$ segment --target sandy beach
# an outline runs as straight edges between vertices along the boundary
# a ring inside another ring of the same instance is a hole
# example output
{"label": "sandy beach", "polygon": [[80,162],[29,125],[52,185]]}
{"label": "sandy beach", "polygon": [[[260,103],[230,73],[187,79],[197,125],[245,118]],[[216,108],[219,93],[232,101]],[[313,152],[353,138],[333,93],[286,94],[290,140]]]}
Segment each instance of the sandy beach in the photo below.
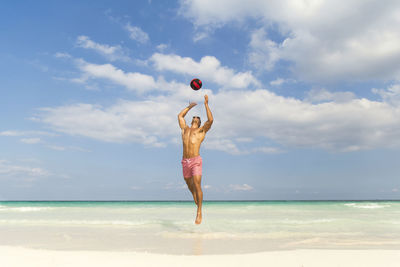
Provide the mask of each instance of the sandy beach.
{"label": "sandy beach", "polygon": [[311,267],[354,267],[358,266],[367,267],[398,267],[400,260],[400,250],[317,250],[313,249],[307,250],[274,251],[250,254],[189,256],[185,255],[173,255],[131,252],[83,251],[57,251],[37,249],[31,249],[20,247],[0,246],[0,265],[6,267],[68,267],[72,266],[77,267],[87,267],[94,266],[99,267],[112,266],[127,267],[138,266],[157,267],[161,266],[188,267],[213,266],[248,266]]}

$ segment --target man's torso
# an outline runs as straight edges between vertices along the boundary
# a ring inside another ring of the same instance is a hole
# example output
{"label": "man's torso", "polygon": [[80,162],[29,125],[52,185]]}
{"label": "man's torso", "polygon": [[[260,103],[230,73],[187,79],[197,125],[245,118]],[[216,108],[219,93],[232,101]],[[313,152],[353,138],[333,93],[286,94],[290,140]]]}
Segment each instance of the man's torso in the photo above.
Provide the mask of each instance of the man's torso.
{"label": "man's torso", "polygon": [[183,158],[191,158],[195,157],[199,155],[200,146],[205,137],[205,132],[202,127],[200,128],[193,129],[189,127],[184,128],[186,129],[182,129],[183,154]]}

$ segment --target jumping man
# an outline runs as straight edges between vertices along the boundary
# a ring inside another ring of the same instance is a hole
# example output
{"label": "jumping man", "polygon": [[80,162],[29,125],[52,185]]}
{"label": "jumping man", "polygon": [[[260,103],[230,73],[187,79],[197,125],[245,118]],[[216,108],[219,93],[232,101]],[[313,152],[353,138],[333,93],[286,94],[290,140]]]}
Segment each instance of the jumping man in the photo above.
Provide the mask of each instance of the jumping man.
{"label": "jumping man", "polygon": [[208,119],[202,127],[200,117],[193,117],[191,124],[191,127],[187,126],[184,117],[192,107],[198,104],[194,103],[190,103],[189,106],[184,109],[179,113],[178,118],[180,128],[182,129],[183,155],[182,163],[184,179],[190,191],[197,206],[197,214],[195,222],[196,224],[200,224],[202,220],[202,210],[203,193],[201,188],[202,168],[202,159],[199,153],[201,144],[205,137],[206,132],[210,129],[213,122],[213,117],[208,105],[208,95],[203,96],[205,100],[204,102]]}

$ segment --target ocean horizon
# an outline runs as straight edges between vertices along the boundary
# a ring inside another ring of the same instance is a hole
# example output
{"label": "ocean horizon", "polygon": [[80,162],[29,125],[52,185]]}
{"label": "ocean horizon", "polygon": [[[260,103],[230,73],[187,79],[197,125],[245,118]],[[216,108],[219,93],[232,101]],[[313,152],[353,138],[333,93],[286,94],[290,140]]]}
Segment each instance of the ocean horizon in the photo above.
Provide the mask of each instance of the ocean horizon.
{"label": "ocean horizon", "polygon": [[[282,199],[260,200],[239,200],[235,199],[231,200],[227,199],[225,200],[203,200],[203,202],[318,202],[333,201],[331,202],[340,201],[361,201],[359,202],[366,201],[400,201],[400,199],[286,199],[288,200]],[[0,204],[2,202],[193,202],[193,200],[186,200],[188,199],[180,200],[128,200],[130,199],[124,200],[82,200],[78,199],[74,200],[48,200],[45,199],[41,200],[0,200]]]}

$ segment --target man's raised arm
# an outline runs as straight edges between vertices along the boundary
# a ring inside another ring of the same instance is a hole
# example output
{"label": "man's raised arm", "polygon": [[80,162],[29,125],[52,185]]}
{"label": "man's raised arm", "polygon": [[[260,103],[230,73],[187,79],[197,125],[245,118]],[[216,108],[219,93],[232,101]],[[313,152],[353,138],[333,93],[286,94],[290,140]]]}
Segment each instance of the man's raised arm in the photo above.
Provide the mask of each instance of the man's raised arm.
{"label": "man's raised arm", "polygon": [[205,123],[203,127],[204,131],[206,132],[210,129],[213,122],[213,118],[212,114],[208,105],[208,95],[206,95],[204,96],[205,100],[204,102],[207,114],[207,119],[208,119]]}
{"label": "man's raised arm", "polygon": [[180,128],[183,129],[186,127],[186,123],[184,117],[188,112],[190,109],[196,105],[197,105],[197,104],[193,102],[191,103],[190,103],[188,107],[184,108],[178,115],[178,120]]}

